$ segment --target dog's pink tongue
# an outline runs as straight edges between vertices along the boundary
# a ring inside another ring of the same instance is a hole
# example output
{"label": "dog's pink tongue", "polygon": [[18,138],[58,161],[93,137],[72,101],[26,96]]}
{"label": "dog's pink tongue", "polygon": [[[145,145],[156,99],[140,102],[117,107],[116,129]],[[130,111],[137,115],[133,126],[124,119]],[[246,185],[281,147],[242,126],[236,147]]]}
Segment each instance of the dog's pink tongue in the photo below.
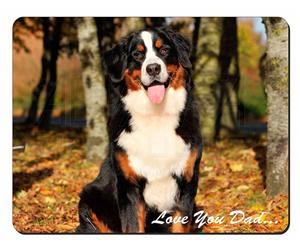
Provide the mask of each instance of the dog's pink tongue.
{"label": "dog's pink tongue", "polygon": [[153,85],[155,86],[148,87],[147,91],[148,95],[149,98],[152,103],[157,104],[161,103],[164,97],[165,93],[165,89],[164,85]]}

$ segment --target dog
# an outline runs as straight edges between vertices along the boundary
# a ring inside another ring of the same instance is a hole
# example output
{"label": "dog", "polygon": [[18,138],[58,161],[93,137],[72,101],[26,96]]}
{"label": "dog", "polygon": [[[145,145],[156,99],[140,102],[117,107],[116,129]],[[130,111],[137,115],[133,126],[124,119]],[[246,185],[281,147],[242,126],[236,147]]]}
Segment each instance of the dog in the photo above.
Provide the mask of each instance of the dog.
{"label": "dog", "polygon": [[[188,41],[180,34],[168,28],[156,28],[130,34],[112,49],[104,54],[104,68],[107,74],[108,102],[108,127],[109,143],[108,154],[101,167],[100,173],[94,181],[85,186],[80,196],[79,209],[80,224],[76,233],[185,233],[190,232],[193,224],[193,214],[195,210],[195,197],[198,185],[199,169],[202,151],[202,142],[199,125],[198,109],[193,97],[192,66],[189,57],[191,47]],[[163,223],[153,223],[163,212],[164,216]],[[176,222],[176,218],[187,218],[186,223]],[[175,219],[167,221],[170,216]]]}

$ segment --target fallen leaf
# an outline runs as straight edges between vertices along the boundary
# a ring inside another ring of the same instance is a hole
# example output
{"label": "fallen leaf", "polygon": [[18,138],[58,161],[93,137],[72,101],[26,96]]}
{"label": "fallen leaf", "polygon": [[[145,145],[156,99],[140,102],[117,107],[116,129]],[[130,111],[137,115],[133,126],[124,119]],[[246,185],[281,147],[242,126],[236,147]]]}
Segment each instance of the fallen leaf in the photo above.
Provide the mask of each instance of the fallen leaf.
{"label": "fallen leaf", "polygon": [[250,187],[246,185],[241,185],[237,187],[237,190],[240,191],[245,191],[249,190]]}
{"label": "fallen leaf", "polygon": [[238,172],[243,171],[243,164],[241,163],[231,163],[230,165],[230,169],[234,172]]}

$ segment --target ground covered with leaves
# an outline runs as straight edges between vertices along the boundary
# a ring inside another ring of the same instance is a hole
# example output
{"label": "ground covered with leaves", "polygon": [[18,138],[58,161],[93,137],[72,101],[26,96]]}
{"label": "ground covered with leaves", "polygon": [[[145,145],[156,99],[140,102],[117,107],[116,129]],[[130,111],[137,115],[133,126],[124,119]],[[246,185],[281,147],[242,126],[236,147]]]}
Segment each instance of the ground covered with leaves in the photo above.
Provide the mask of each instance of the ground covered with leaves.
{"label": "ground covered with leaves", "polygon": [[[79,194],[83,186],[95,178],[99,170],[99,166],[86,161],[84,155],[84,131],[80,129],[56,129],[46,132],[14,125],[14,146],[26,142],[25,152],[15,151],[13,155],[13,223],[17,231],[25,233],[73,233],[78,224],[78,214],[77,209],[79,198]],[[288,224],[288,197],[282,195],[272,198],[267,198],[264,185],[263,170],[265,166],[265,156],[266,142],[264,138],[256,139],[238,139],[218,142],[213,145],[205,147],[200,170],[200,176],[198,193],[196,199],[197,206],[205,211],[210,217],[202,231],[206,233],[243,232],[248,233],[281,232],[285,230]],[[243,211],[245,217],[240,213],[234,220],[230,213],[236,210]]]}

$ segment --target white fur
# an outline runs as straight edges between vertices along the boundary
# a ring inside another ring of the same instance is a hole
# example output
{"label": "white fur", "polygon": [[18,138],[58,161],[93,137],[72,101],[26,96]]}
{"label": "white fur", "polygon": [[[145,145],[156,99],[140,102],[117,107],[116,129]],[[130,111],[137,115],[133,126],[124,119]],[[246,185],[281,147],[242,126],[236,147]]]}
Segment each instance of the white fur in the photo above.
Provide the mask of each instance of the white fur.
{"label": "white fur", "polygon": [[[143,31],[142,33],[141,31],[141,36],[144,42],[146,49],[146,56],[141,69],[141,79],[142,83],[146,86],[148,86],[155,80],[156,80],[163,83],[166,82],[169,76],[167,70],[166,66],[162,59],[157,56],[153,48],[153,42],[152,35],[151,33],[147,31]],[[154,63],[158,63],[161,67],[161,71],[159,75],[154,79],[150,77],[146,70],[146,68],[149,64],[153,64]]]}
{"label": "white fur", "polygon": [[149,206],[153,206],[157,208],[159,212],[160,211],[170,211],[175,204],[176,197],[178,189],[177,183],[176,183],[175,179],[170,176],[169,176],[153,181],[147,184],[143,193],[145,201]]}
{"label": "white fur", "polygon": [[137,91],[133,91],[129,90],[128,94],[122,99],[126,108],[132,116],[131,121],[132,132],[123,131],[118,139],[118,144],[125,149],[128,155],[130,164],[137,174],[144,177],[148,180],[145,190],[144,197],[147,203],[162,208],[170,208],[173,204],[175,195],[177,191],[177,186],[170,179],[172,174],[180,175],[183,171],[190,152],[190,145],[185,144],[182,138],[176,134],[175,130],[179,122],[179,116],[184,107],[186,99],[186,91],[183,87],[176,90],[169,87],[166,91],[165,97],[162,103],[158,105],[152,104],[143,88]]}

